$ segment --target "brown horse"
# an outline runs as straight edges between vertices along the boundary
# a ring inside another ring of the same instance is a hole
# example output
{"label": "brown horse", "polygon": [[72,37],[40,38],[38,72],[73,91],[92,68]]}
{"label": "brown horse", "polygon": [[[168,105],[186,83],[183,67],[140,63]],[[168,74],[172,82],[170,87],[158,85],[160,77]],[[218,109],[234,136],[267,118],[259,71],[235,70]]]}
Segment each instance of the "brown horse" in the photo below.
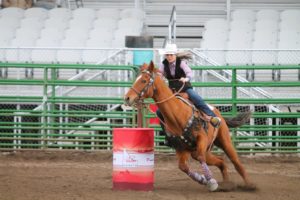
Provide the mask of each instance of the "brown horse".
{"label": "brown horse", "polygon": [[[165,83],[161,75],[151,61],[150,65],[145,68],[137,78],[130,89],[125,96],[124,100],[127,105],[134,105],[145,98],[153,98],[160,110],[164,118],[166,132],[171,133],[173,138],[177,138],[177,141],[182,141],[181,148],[176,148],[176,153],[179,163],[179,169],[185,173],[196,182],[207,186],[210,191],[214,191],[218,189],[218,184],[215,179],[212,178],[212,174],[207,165],[213,165],[218,167],[222,174],[224,182],[229,182],[228,169],[223,159],[222,158],[212,154],[210,151],[213,144],[223,149],[234,165],[236,169],[243,179],[247,189],[255,189],[254,185],[250,183],[249,179],[245,170],[239,159],[237,154],[233,146],[229,133],[229,127],[238,127],[247,121],[251,115],[246,114],[236,118],[228,119],[223,118],[220,113],[215,107],[213,111],[223,120],[220,126],[217,130],[208,123],[203,123],[200,113],[191,106],[176,97]],[[204,175],[191,171],[188,165],[188,160],[191,157],[200,162]],[[193,143],[190,136],[194,139],[194,147],[189,146],[187,143]],[[190,134],[187,138],[183,135]],[[189,133],[185,133],[187,129]]]}

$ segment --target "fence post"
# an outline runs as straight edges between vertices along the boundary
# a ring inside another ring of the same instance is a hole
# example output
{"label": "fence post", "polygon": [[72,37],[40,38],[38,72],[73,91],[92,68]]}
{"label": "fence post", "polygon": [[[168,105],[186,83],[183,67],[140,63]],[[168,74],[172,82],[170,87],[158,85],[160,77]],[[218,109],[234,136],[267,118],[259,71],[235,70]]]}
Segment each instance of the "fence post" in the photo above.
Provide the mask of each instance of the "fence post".
{"label": "fence post", "polygon": [[[237,85],[236,87],[237,83],[237,70],[233,65],[232,70],[232,115],[235,116],[236,116],[237,112]],[[234,128],[232,131],[232,140],[235,147],[236,147],[235,141],[236,133],[237,135],[237,130]]]}

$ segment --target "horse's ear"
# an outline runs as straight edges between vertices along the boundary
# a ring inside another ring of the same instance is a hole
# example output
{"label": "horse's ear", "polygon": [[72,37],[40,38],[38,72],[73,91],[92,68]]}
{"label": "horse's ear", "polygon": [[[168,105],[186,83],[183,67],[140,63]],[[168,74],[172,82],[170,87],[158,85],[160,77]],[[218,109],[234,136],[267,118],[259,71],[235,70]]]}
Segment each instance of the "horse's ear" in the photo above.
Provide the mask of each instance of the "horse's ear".
{"label": "horse's ear", "polygon": [[145,62],[140,68],[140,71],[146,70],[148,66]]}
{"label": "horse's ear", "polygon": [[153,72],[154,68],[154,64],[152,60],[151,59],[150,65],[149,63],[148,70],[151,72]]}

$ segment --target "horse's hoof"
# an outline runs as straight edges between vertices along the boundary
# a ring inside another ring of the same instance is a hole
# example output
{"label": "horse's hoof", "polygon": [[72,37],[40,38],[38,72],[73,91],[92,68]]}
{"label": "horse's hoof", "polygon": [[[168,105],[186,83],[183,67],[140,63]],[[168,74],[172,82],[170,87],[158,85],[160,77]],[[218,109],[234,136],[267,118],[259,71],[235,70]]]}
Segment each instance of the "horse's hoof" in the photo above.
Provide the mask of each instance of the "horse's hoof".
{"label": "horse's hoof", "polygon": [[218,184],[216,180],[215,179],[211,179],[207,182],[207,186],[210,192],[211,191],[212,192],[217,190],[218,188]]}

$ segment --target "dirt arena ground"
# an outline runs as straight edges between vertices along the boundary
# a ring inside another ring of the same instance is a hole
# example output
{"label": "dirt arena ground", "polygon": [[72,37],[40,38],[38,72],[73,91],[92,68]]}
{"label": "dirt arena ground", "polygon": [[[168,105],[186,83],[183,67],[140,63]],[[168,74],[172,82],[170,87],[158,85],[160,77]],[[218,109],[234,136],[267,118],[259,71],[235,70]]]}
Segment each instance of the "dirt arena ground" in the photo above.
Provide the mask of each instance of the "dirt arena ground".
{"label": "dirt arena ground", "polygon": [[[291,156],[269,157],[256,156],[252,157],[242,157],[242,160],[251,178],[258,188],[256,191],[243,191],[239,189],[228,192],[210,192],[204,187],[194,182],[177,169],[177,162],[174,154],[155,154],[155,190],[150,192],[132,191],[116,191],[112,190],[112,152],[106,152],[22,152],[14,153],[0,152],[0,200],[82,200],[113,200],[117,199],[128,200],[136,199],[143,200],[170,200],[199,199],[214,200],[300,200],[300,157]],[[227,161],[232,179],[236,184],[241,184],[242,181],[233,168],[232,164]],[[211,167],[213,173],[217,180],[222,180],[218,169]],[[191,165],[194,170],[200,169],[198,165],[195,161],[191,161]]]}

